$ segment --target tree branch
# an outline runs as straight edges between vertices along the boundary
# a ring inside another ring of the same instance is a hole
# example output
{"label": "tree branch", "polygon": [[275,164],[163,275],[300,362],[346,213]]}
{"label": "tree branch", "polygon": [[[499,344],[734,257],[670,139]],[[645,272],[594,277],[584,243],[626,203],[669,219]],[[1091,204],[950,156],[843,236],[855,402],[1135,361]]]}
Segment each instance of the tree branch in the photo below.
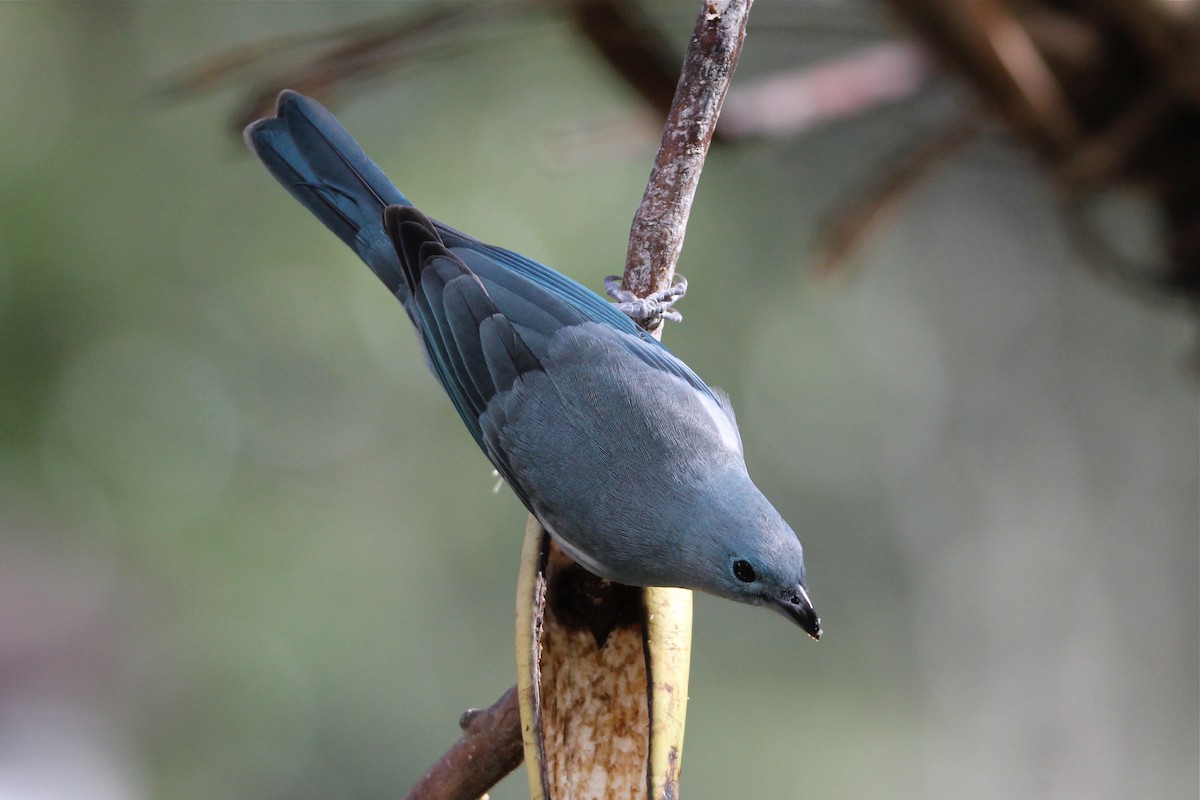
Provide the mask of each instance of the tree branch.
{"label": "tree branch", "polygon": [[472,709],[463,714],[459,724],[464,731],[463,737],[445,753],[407,793],[403,800],[475,800],[522,763],[523,755],[517,688],[513,686],[487,710]]}
{"label": "tree branch", "polygon": [[752,0],[706,0],[692,35],[675,95],[666,123],[662,140],[642,202],[633,220],[622,287],[642,297],[669,287],[682,246],[695,192],[720,111],[740,55]]}

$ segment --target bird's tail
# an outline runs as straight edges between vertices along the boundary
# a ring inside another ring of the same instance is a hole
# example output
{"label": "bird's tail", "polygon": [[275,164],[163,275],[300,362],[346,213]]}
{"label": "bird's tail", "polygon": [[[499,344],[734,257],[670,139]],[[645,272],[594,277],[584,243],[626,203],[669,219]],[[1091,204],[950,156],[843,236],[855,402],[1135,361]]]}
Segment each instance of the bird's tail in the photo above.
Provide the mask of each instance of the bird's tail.
{"label": "bird's tail", "polygon": [[244,136],[248,145],[286,189],[360,256],[393,293],[406,293],[398,257],[384,227],[383,212],[387,205],[412,205],[368,157],[341,124],[318,102],[291,91],[284,91],[277,100],[277,117],[257,121],[246,128]]}

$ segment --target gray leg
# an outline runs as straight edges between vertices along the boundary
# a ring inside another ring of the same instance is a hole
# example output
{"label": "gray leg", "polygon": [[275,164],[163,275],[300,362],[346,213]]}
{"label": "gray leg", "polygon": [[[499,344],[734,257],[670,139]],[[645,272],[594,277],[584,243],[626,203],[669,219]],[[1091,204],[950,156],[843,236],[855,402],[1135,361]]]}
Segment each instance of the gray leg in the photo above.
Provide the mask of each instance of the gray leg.
{"label": "gray leg", "polygon": [[685,295],[687,290],[687,279],[683,276],[676,273],[673,285],[664,290],[652,294],[645,298],[638,297],[631,292],[621,288],[621,278],[617,276],[609,276],[604,279],[605,292],[616,301],[614,305],[623,313],[647,330],[654,328],[663,320],[678,322],[682,321],[682,314],[673,308],[673,304]]}

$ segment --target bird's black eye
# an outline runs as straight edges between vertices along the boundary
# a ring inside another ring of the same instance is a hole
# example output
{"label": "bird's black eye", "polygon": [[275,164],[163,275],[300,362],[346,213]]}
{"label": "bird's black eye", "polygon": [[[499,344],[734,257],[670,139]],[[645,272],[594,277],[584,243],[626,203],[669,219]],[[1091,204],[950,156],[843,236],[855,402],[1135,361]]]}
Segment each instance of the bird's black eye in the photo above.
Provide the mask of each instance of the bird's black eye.
{"label": "bird's black eye", "polygon": [[757,577],[754,568],[748,561],[739,559],[733,562],[732,568],[735,577],[742,582],[750,583],[755,581]]}

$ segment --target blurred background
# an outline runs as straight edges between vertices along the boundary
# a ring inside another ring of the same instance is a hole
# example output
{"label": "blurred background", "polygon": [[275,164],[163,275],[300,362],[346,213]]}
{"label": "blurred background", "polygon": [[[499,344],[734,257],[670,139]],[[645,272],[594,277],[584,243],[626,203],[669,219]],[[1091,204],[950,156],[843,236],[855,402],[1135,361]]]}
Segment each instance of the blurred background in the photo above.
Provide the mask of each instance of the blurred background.
{"label": "blurred background", "polygon": [[[237,140],[231,119],[334,30],[374,30],[429,8],[418,4],[0,3],[0,799],[398,797],[457,737],[461,711],[490,703],[514,682],[512,609],[524,509],[495,478],[422,362],[404,313],[356,258],[282,191]],[[975,103],[969,86],[916,61],[920,75],[894,97],[797,131],[715,146],[703,176],[680,266],[692,287],[664,341],[736,404],[752,474],[802,536],[827,636],[816,645],[776,616],[699,595],[683,791],[690,798],[1194,798],[1198,795],[1200,456],[1195,315],[1184,305],[1149,298],[1097,275],[1076,246],[1042,162],[995,120],[939,161],[829,281],[812,276],[826,221],[894,161],[897,146]],[[509,14],[513,4],[486,4],[488,23],[430,46],[395,70],[367,70],[326,98],[375,159],[429,215],[550,264],[593,288],[623,265],[626,238],[657,144],[658,119],[561,14]],[[734,90],[781,69],[820,64],[907,35],[876,2],[758,2]],[[256,69],[181,95],[162,91],[203,60],[272,39]],[[1157,230],[1144,202],[1107,204],[1101,228],[1113,243],[1153,255]],[[654,27],[681,57],[698,4],[655,5]],[[492,792],[495,799],[527,796],[521,770]]]}

